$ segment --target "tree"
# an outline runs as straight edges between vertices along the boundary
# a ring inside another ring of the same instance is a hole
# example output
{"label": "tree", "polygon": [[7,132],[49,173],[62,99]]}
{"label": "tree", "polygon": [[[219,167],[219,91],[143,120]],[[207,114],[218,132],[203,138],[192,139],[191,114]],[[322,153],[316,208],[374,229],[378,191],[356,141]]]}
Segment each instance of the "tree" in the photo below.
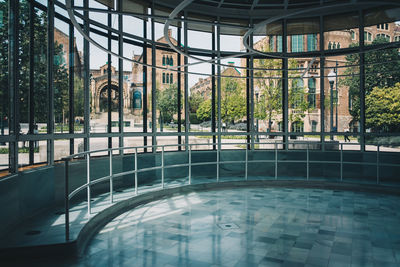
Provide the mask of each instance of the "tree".
{"label": "tree", "polygon": [[[28,122],[29,116],[29,97],[30,79],[29,75],[30,59],[29,55],[30,39],[30,24],[33,23],[34,31],[34,82],[33,80],[35,122],[46,122],[48,114],[47,95],[47,66],[48,62],[52,63],[54,67],[54,105],[56,113],[68,110],[68,71],[65,62],[57,61],[64,57],[62,46],[56,42],[54,48],[54,59],[49,60],[47,57],[47,14],[36,9],[33,21],[29,20],[29,1],[23,0],[20,3],[19,14],[19,63],[19,110],[20,122]],[[0,31],[0,96],[3,102],[0,108],[0,113],[8,115],[8,101],[9,97],[8,86],[8,7],[7,2],[0,1],[0,10],[3,14],[4,21]]]}
{"label": "tree", "polygon": [[[232,124],[239,120],[243,119],[246,115],[246,109],[245,88],[243,83],[241,79],[228,77],[221,78],[221,120],[227,124],[231,123]],[[211,107],[210,110],[211,113]]]}
{"label": "tree", "polygon": [[199,93],[193,93],[189,98],[189,109],[190,113],[196,113],[200,105],[204,100],[204,97]]}
{"label": "tree", "polygon": [[[395,83],[400,81],[400,56],[397,49],[387,49],[383,50],[379,50],[371,51],[365,54],[365,92],[366,98],[375,87],[381,88],[388,87],[393,87]],[[349,87],[349,95],[351,102],[350,113],[353,117],[353,121],[360,121],[360,81],[359,68],[360,58],[358,54],[353,54],[346,56],[348,66],[343,74],[350,75],[340,81],[341,84]],[[379,44],[389,42],[384,38],[376,38],[371,44]],[[354,44],[353,47],[358,45]]]}
{"label": "tree", "polygon": [[[168,87],[161,91],[162,90],[157,90],[157,96],[156,100],[157,106],[160,112],[161,120],[165,122],[169,122],[173,119],[173,115],[178,113],[178,99],[177,84],[173,84]],[[182,104],[180,108],[181,109],[182,108]]]}
{"label": "tree", "polygon": [[[221,80],[221,121],[229,124],[233,124],[238,121],[242,120],[246,115],[246,110],[245,87],[243,81],[239,78],[223,77]],[[202,121],[209,120],[211,119],[211,99],[201,102],[196,112],[197,118]],[[215,114],[217,114],[217,106],[216,108]]]}
{"label": "tree", "polygon": [[[282,84],[281,79],[273,79],[270,77],[281,77],[281,72],[279,69],[282,67],[281,60],[273,59],[259,59],[254,61],[255,67],[261,69],[254,71],[255,81],[255,85],[257,92],[255,101],[256,101],[254,114],[256,119],[264,120],[268,120],[268,127],[267,131],[270,132],[273,120],[276,120],[282,112]],[[267,52],[269,48],[265,46],[261,49]]]}
{"label": "tree", "polygon": [[[278,59],[259,59],[254,61],[254,66],[260,70],[254,70],[255,82],[255,86],[258,91],[256,96],[255,113],[255,119],[268,120],[268,125],[267,132],[271,131],[273,121],[281,119],[282,109],[282,89],[283,91],[281,76],[282,78],[282,60]],[[288,101],[289,105],[289,121],[293,123],[300,121],[306,116],[305,112],[310,108],[306,100],[307,96],[299,71],[289,72],[289,76],[290,80],[289,85],[289,97]],[[289,68],[294,70],[298,65],[298,61],[295,59],[289,59]],[[268,52],[269,48],[268,44],[265,44],[260,48],[264,51]]]}
{"label": "tree", "polygon": [[196,112],[196,115],[199,120],[202,121],[210,120],[211,118],[211,108],[212,102],[211,104],[211,99],[210,99],[203,101],[199,106],[199,107]]}
{"label": "tree", "polygon": [[370,128],[374,131],[379,132],[383,131],[388,132],[400,132],[400,83],[396,83],[393,87],[382,87],[384,88],[375,87],[367,94],[365,98],[366,112],[365,116],[366,118],[366,127]]}

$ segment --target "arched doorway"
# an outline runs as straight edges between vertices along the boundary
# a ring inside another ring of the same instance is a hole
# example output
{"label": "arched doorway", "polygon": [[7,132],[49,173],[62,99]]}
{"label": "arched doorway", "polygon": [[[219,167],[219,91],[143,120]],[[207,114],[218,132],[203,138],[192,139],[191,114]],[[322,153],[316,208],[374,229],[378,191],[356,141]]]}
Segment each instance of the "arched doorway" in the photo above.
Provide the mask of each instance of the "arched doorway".
{"label": "arched doorway", "polygon": [[[109,87],[105,86],[101,89],[99,97],[99,102],[100,112],[106,112],[108,109],[108,88]],[[112,85],[111,88],[111,111],[118,111],[118,106],[119,96],[118,87]]]}

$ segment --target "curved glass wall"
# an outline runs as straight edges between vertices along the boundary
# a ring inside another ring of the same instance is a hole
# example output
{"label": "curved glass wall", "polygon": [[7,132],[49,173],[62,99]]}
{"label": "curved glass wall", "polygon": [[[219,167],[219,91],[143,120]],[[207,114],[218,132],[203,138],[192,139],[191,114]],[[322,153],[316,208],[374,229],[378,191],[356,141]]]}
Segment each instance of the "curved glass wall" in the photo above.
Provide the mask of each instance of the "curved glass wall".
{"label": "curved glass wall", "polygon": [[[399,52],[400,42],[399,9],[395,7],[367,8],[345,14],[322,14],[312,17],[278,19],[246,35],[254,22],[241,19],[236,20],[193,14],[186,10],[171,22],[168,30],[164,36],[164,23],[172,10],[136,1],[119,0],[115,1],[61,0],[56,1],[0,0],[0,69],[0,112],[1,124],[0,147],[0,169],[5,174],[18,172],[28,166],[52,165],[63,157],[80,151],[125,146],[141,146],[161,144],[211,143],[198,149],[236,148],[269,149],[268,143],[281,142],[280,149],[290,149],[287,143],[302,140],[322,143],[321,149],[331,142],[353,142],[355,146],[345,146],[357,150],[375,150],[374,144],[386,144],[389,151],[398,151],[400,140],[400,59]],[[79,28],[75,27],[68,13],[68,3],[73,5],[74,18]],[[219,147],[227,139],[244,145]],[[244,44],[245,40],[256,53],[251,53]],[[167,42],[166,35],[177,50],[173,50]],[[171,145],[170,150],[180,150],[185,148]],[[142,152],[154,152],[150,147]]]}

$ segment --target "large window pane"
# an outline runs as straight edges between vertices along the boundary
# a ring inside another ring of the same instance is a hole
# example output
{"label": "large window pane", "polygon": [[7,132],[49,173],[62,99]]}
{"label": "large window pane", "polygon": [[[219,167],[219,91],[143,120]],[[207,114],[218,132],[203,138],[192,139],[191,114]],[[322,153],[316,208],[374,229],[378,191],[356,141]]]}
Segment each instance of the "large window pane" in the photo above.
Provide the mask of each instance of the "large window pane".
{"label": "large window pane", "polygon": [[[359,54],[351,54],[344,57],[343,56],[335,57],[327,57],[325,61],[325,75],[324,79],[325,83],[325,132],[351,132],[358,133],[359,129],[360,111],[360,90],[359,59]],[[343,141],[349,141],[347,138]]]}
{"label": "large window pane", "polygon": [[[320,120],[321,113],[320,108],[320,67],[319,58],[298,58],[296,59],[289,59],[289,79],[288,86],[289,97],[288,101],[289,107],[288,117],[289,125],[289,132],[319,132],[321,127]],[[295,136],[291,136],[292,138],[296,138]]]}
{"label": "large window pane", "polygon": [[69,114],[69,48],[69,25],[55,18],[54,41],[54,53],[53,66],[54,88],[54,110],[55,126],[54,130],[57,133],[69,132],[69,126],[68,122]]}
{"label": "large window pane", "polygon": [[[8,122],[9,106],[8,101],[9,97],[8,84],[8,1],[2,0],[0,2],[0,44],[1,42],[0,51],[0,124],[1,130],[0,135],[8,134]],[[8,165],[8,158],[7,163]],[[0,145],[6,145],[5,144]]]}

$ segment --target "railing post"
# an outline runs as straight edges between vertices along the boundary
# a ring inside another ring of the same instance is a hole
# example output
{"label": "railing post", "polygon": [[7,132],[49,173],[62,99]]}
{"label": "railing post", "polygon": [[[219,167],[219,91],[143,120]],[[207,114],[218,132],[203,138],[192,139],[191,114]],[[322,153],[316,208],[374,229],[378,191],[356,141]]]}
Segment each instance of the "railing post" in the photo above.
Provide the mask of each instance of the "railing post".
{"label": "railing post", "polygon": [[137,171],[138,173],[137,162],[137,148],[135,148],[135,155],[134,159],[135,169],[135,195],[139,194],[138,193],[138,175]]}
{"label": "railing post", "polygon": [[110,203],[113,203],[113,176],[112,159],[112,151],[110,148],[109,153],[109,168],[110,184]]}
{"label": "railing post", "polygon": [[380,165],[379,161],[380,163],[379,158],[380,146],[378,143],[377,148],[376,163],[376,170],[377,184],[379,184],[379,178],[380,180],[379,173],[379,163]]}
{"label": "railing post", "polygon": [[86,153],[87,177],[87,200],[88,206],[87,204],[88,212],[89,216],[91,213],[91,198],[90,181],[90,153],[88,153],[87,155]]}
{"label": "railing post", "polygon": [[69,241],[69,159],[65,159],[65,237],[66,241]]}
{"label": "railing post", "polygon": [[340,176],[342,182],[343,180],[343,145],[341,142],[340,147]]}
{"label": "railing post", "polygon": [[248,145],[246,145],[245,156],[245,180],[248,180]]}
{"label": "railing post", "polygon": [[219,147],[221,146],[217,146],[217,167],[216,165],[217,169],[217,182],[219,182],[219,166],[220,156],[219,152],[220,154],[220,150]]}
{"label": "railing post", "polygon": [[192,169],[191,160],[191,146],[189,143],[188,148],[188,163],[189,167],[188,165],[189,169],[188,172],[189,186],[191,183],[191,173]]}
{"label": "railing post", "polygon": [[164,188],[164,146],[162,146],[161,157],[161,174],[162,174],[161,178],[162,188]]}
{"label": "railing post", "polygon": [[309,180],[309,144],[307,141],[307,180]]}
{"label": "railing post", "polygon": [[277,147],[277,143],[275,140],[275,180],[277,180],[278,164]]}

